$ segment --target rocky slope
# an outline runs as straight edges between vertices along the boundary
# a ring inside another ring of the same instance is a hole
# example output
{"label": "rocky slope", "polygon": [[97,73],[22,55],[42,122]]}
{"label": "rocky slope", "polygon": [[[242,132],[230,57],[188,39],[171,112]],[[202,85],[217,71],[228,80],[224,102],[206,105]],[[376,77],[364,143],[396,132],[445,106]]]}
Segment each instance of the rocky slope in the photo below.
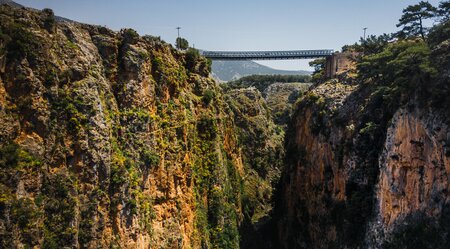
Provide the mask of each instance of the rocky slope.
{"label": "rocky slope", "polygon": [[311,84],[309,83],[275,83],[270,85],[264,90],[263,94],[265,98],[266,102],[272,113],[274,120],[276,124],[284,126],[290,121],[293,111],[293,107],[295,103],[303,93],[307,92]]}
{"label": "rocky slope", "polygon": [[[395,67],[394,81],[373,78],[369,80],[349,78],[351,74],[345,74],[317,85],[299,101],[286,137],[286,163],[276,198],[276,218],[279,248],[448,248],[450,244],[449,188],[450,162],[449,155],[450,119],[448,95],[449,73],[448,47],[450,36],[448,23],[430,34],[429,46],[418,41],[402,41],[385,46],[383,57],[377,54],[362,60],[368,64],[380,58],[390,60],[387,67]],[[388,80],[391,72],[382,75]],[[423,58],[422,62],[408,58]],[[363,76],[362,66],[357,73]],[[372,67],[370,73],[379,73]]]}
{"label": "rocky slope", "polygon": [[40,12],[24,9],[17,9],[2,5],[0,11],[0,244],[2,248],[200,248],[237,248],[239,241],[238,226],[242,219],[240,183],[244,173],[242,157],[232,119],[233,115],[224,101],[219,87],[209,77],[208,61],[178,51],[156,38],[149,36],[141,37],[133,30],[125,29],[117,33],[102,27],[66,22],[56,22],[51,10]]}

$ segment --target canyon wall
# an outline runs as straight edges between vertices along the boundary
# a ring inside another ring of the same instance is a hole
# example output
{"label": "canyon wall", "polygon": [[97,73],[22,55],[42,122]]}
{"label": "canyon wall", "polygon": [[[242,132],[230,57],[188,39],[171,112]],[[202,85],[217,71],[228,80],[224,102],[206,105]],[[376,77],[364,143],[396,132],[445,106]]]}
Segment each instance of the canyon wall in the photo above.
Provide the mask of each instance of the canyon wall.
{"label": "canyon wall", "polygon": [[210,63],[193,51],[179,52],[156,37],[148,36],[141,37],[132,29],[114,32],[106,28],[67,21],[56,22],[51,10],[38,11],[1,5],[0,10],[0,242],[1,248],[154,248],[237,248],[239,244],[238,226],[242,220],[240,189],[241,179],[244,174],[242,154],[239,148],[232,113],[224,101],[220,88],[209,77]]}
{"label": "canyon wall", "polygon": [[[307,248],[450,248],[449,172],[450,168],[449,35],[448,24],[431,33],[428,42],[414,39],[383,44],[385,53],[372,56],[351,52],[346,55],[360,56],[360,61],[334,56],[334,69],[340,60],[346,64],[332,70],[335,77],[313,85],[276,83],[265,86],[263,90],[247,86],[220,86],[209,77],[211,63],[192,49],[180,52],[156,36],[139,36],[132,28],[115,32],[104,27],[83,24],[55,17],[51,10],[39,11],[0,5],[0,248]],[[386,65],[389,69],[386,74],[376,71]]]}
{"label": "canyon wall", "polygon": [[[448,95],[449,91],[448,56],[448,35],[436,30],[439,38],[430,43],[431,50],[422,45],[423,71],[414,75],[420,69],[406,66],[407,60],[397,60],[406,69],[398,69],[391,82],[386,80],[390,75],[377,74],[380,78],[360,78],[358,74],[377,72],[377,64],[364,70],[363,66],[350,68],[333,79],[318,83],[298,102],[286,136],[286,163],[275,198],[276,205],[274,218],[277,224],[278,242],[280,248],[448,248],[450,244],[449,188],[450,166],[449,156],[450,119]],[[394,49],[418,46],[420,41],[402,41],[387,45],[385,51],[394,51]],[[382,56],[376,56],[357,59],[367,65]],[[410,50],[395,56],[401,57],[409,53],[413,54],[420,50]],[[427,55],[435,68],[428,71],[429,62]]]}

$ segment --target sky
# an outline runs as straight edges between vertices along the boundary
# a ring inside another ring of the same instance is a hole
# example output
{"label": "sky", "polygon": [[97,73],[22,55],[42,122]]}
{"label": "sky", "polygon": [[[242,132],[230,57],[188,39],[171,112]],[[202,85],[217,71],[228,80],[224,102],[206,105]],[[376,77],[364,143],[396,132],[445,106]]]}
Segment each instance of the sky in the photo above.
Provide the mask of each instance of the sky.
{"label": "sky", "polygon": [[[116,30],[123,28],[132,28],[142,35],[148,34],[161,37],[165,41],[173,44],[177,36],[176,27],[181,27],[180,35],[188,40],[191,46],[205,50],[237,51],[244,50],[290,50],[313,49],[330,49],[339,50],[343,45],[356,43],[363,35],[363,28],[367,26],[367,35],[376,35],[398,31],[396,26],[404,8],[409,5],[416,4],[420,0],[126,0],[15,0],[20,4],[38,9],[47,8],[53,9],[56,15],[85,23],[100,25]],[[277,69],[296,70],[310,70],[307,60],[289,60],[287,61],[263,61],[257,62]],[[429,0],[431,4],[437,6],[440,0]]]}

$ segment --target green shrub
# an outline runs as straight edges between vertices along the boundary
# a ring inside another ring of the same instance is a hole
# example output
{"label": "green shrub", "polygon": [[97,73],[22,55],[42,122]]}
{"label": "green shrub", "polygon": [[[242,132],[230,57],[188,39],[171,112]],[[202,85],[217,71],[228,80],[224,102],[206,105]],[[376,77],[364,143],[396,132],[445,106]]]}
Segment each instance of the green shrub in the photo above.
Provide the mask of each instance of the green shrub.
{"label": "green shrub", "polygon": [[373,135],[374,132],[378,129],[378,125],[377,125],[373,122],[369,122],[367,123],[366,123],[364,127],[359,131],[360,135]]}
{"label": "green shrub", "polygon": [[176,47],[179,49],[186,50],[189,46],[189,44],[187,40],[183,38],[179,37],[176,40]]}
{"label": "green shrub", "polygon": [[130,215],[136,215],[138,211],[137,204],[136,200],[134,199],[129,199],[126,205],[126,206],[128,209],[130,213]]}
{"label": "green shrub", "polygon": [[44,82],[45,86],[49,87],[52,86],[56,85],[58,82],[58,75],[55,69],[51,69],[49,70],[48,70],[45,76]]}
{"label": "green shrub", "polygon": [[213,100],[214,100],[216,96],[216,92],[210,89],[208,89],[204,91],[203,95],[202,100],[205,105],[209,105],[212,101]]}
{"label": "green shrub", "polygon": [[5,44],[8,44],[11,40],[11,39],[8,35],[3,33],[1,27],[0,28],[0,44],[4,44],[1,46],[0,47],[0,56],[3,56],[6,51],[6,47]]}
{"label": "green shrub", "polygon": [[65,115],[65,120],[67,120],[67,127],[73,134],[77,134],[81,129],[87,125],[89,121],[87,116],[80,111],[83,109],[84,105],[79,99],[75,99],[68,93],[62,90],[58,92],[59,97],[54,103],[55,109],[61,114]]}
{"label": "green shrub", "polygon": [[361,62],[357,64],[358,74],[358,78],[362,81],[373,81],[380,85],[394,87],[399,87],[404,96],[409,96],[410,93],[425,87],[426,82],[430,82],[430,78],[434,77],[437,72],[429,57],[431,52],[426,43],[422,41],[407,40],[393,43],[386,46],[382,52],[362,57]]}
{"label": "green shrub", "polygon": [[28,168],[33,169],[41,166],[42,162],[30,154],[26,151],[20,148],[19,144],[13,143],[4,146],[0,148],[0,168],[14,168],[19,170]]}
{"label": "green shrub", "polygon": [[186,52],[186,67],[189,71],[193,72],[197,71],[195,69],[195,67],[200,57],[200,54],[198,50],[193,48],[189,48]]}
{"label": "green shrub", "polygon": [[27,57],[32,64],[35,65],[39,57],[38,53],[41,49],[40,39],[33,34],[27,27],[22,24],[14,23],[8,25],[7,29],[3,30],[6,35],[10,38],[6,46],[7,54],[7,59],[10,61],[19,60],[24,57]]}
{"label": "green shrub", "polygon": [[44,210],[45,214],[44,225],[44,231],[43,248],[64,248],[73,245],[77,231],[73,225],[76,217],[76,213],[77,199],[70,193],[73,192],[74,184],[68,176],[61,174],[57,174],[44,179],[43,184],[42,193],[45,197],[45,201]]}
{"label": "green shrub", "polygon": [[38,219],[39,214],[36,209],[32,200],[27,198],[23,198],[17,200],[13,202],[11,209],[11,217],[13,221],[17,224],[22,231],[29,229],[33,222],[36,222],[37,217]]}
{"label": "green shrub", "polygon": [[158,165],[160,161],[160,157],[159,156],[156,152],[148,150],[144,150],[142,154],[142,160],[144,161],[145,165],[150,167],[152,166],[156,166]]}
{"label": "green shrub", "polygon": [[18,154],[19,146],[15,143],[11,143],[0,148],[0,168],[15,168],[18,164],[19,159],[18,158]]}
{"label": "green shrub", "polygon": [[111,168],[111,180],[112,188],[115,189],[119,189],[121,185],[125,183],[127,179],[127,173],[125,165],[127,159],[123,154],[123,152],[116,146],[118,145],[113,145],[113,148],[114,152],[112,157]]}
{"label": "green shrub", "polygon": [[133,29],[127,28],[129,29],[122,29],[121,31],[123,38],[126,43],[134,44],[138,42],[139,38],[139,34]]}
{"label": "green shrub", "polygon": [[23,198],[15,200],[11,203],[11,219],[12,223],[16,224],[19,228],[21,237],[21,241],[25,246],[25,248],[33,248],[36,243],[37,245],[39,238],[39,221],[42,216],[42,214],[39,210],[35,205],[31,199],[27,198]]}
{"label": "green shrub", "polygon": [[312,77],[312,81],[315,82],[319,82],[324,79],[325,75],[325,70],[326,60],[325,58],[322,58],[309,62],[309,65],[315,69],[313,74]]}
{"label": "green shrub", "polygon": [[202,138],[206,139],[207,140],[212,140],[216,138],[218,134],[218,129],[216,124],[216,120],[214,118],[206,117],[208,116],[203,116],[199,121],[197,124],[197,130]]}
{"label": "green shrub", "polygon": [[52,9],[51,9],[46,8],[42,10],[44,27],[49,33],[54,33],[56,30],[56,22],[54,13]]}

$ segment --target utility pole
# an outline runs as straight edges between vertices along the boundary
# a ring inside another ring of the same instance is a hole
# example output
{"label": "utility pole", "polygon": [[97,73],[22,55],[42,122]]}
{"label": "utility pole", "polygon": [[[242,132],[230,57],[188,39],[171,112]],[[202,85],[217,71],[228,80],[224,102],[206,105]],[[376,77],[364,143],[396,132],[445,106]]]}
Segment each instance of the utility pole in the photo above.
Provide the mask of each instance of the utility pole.
{"label": "utility pole", "polygon": [[178,34],[177,40],[176,43],[178,49],[180,49],[180,39],[181,41],[180,36],[180,31],[181,27],[176,27]]}
{"label": "utility pole", "polygon": [[363,35],[364,38],[364,42],[366,39],[366,30],[369,28],[366,27],[362,29],[364,30],[364,37]]}

